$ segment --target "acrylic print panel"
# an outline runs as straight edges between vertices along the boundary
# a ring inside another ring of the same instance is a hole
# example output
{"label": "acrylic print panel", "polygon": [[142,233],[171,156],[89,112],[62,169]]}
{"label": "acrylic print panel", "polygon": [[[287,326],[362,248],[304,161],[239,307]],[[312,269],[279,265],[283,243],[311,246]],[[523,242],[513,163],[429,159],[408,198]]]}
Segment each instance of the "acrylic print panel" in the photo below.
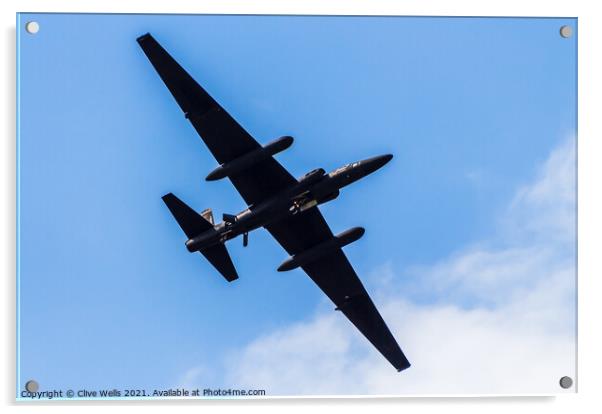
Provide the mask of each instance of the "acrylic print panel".
{"label": "acrylic print panel", "polygon": [[576,390],[576,18],[500,18],[36,14],[18,14],[18,347],[17,398],[23,400],[241,397],[334,395],[553,394]]}

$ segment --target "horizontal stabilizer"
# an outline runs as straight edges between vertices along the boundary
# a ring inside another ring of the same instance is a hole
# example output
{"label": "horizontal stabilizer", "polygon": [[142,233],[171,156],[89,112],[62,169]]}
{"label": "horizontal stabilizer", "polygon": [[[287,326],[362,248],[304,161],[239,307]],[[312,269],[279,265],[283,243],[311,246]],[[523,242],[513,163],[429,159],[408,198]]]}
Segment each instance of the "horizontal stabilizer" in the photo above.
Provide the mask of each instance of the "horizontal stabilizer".
{"label": "horizontal stabilizer", "polygon": [[214,245],[200,251],[207,259],[222,275],[227,281],[231,282],[239,278],[228,251],[223,243],[218,244]]}
{"label": "horizontal stabilizer", "polygon": [[[191,239],[209,230],[213,230],[213,217],[210,208],[199,214],[174,195],[170,193],[162,197],[163,200],[188,238]],[[229,282],[238,279],[237,273],[226,247],[223,243],[218,243],[209,247],[199,250],[207,259],[222,275]]]}
{"label": "horizontal stabilizer", "polygon": [[190,207],[173,194],[169,193],[162,197],[163,200],[178,223],[188,238],[190,239],[197,236],[205,231],[213,228],[213,225]]}

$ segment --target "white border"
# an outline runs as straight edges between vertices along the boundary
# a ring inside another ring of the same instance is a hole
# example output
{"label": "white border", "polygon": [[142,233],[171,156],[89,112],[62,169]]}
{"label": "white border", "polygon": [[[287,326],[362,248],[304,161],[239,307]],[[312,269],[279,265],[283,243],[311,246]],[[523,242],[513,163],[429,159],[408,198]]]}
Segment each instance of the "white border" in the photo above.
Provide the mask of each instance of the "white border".
{"label": "white border", "polygon": [[162,412],[167,404],[188,411],[210,408],[240,408],[265,411],[281,411],[284,405],[291,411],[304,411],[318,407],[331,410],[340,405],[364,411],[371,408],[395,410],[411,407],[429,412],[444,409],[481,412],[485,403],[489,412],[505,412],[520,407],[533,412],[582,412],[601,405],[596,396],[599,389],[601,336],[597,315],[601,314],[600,244],[602,204],[598,177],[602,177],[601,146],[600,75],[602,71],[600,46],[595,39],[602,39],[602,23],[594,1],[524,1],[512,0],[488,2],[474,0],[424,1],[294,0],[284,1],[270,0],[209,2],[205,1],[164,0],[126,1],[91,0],[84,2],[28,0],[18,1],[5,0],[0,4],[4,37],[2,67],[5,96],[0,105],[4,135],[2,142],[3,170],[1,185],[4,236],[0,242],[0,263],[4,264],[3,314],[2,325],[5,339],[1,342],[4,372],[1,378],[2,401],[9,411],[16,410],[14,394],[15,386],[15,150],[15,12],[207,13],[240,14],[434,15],[477,16],[558,16],[579,18],[579,282],[579,394],[562,394],[556,397],[506,397],[470,398],[465,397],[372,399],[365,400],[353,398],[330,400],[321,397],[312,399],[230,400],[184,400],[115,402],[111,401],[89,402],[84,401],[36,403],[37,407],[56,412],[79,411],[85,406],[90,411],[106,410],[106,406],[136,408],[149,412]]}

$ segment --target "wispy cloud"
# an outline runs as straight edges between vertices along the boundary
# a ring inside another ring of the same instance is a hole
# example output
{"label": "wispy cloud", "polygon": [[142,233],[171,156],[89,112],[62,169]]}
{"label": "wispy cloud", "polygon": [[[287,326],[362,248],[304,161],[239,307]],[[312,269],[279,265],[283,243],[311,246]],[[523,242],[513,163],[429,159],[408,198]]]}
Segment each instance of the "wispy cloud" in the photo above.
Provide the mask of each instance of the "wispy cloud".
{"label": "wispy cloud", "polygon": [[575,240],[576,212],[576,166],[575,139],[565,140],[562,145],[555,149],[538,172],[538,179],[531,185],[522,187],[515,196],[509,207],[507,222],[509,228],[514,228],[514,237],[530,238],[540,242],[558,244],[573,244]]}
{"label": "wispy cloud", "polygon": [[562,392],[557,383],[561,376],[575,374],[575,341],[574,332],[575,302],[575,142],[571,138],[554,151],[540,168],[534,181],[518,190],[501,217],[498,234],[467,247],[436,263],[396,271],[386,265],[378,270],[380,283],[373,295],[376,303],[413,365],[399,375],[339,313],[318,311],[312,319],[257,338],[230,358],[227,364],[226,381],[234,386],[266,389],[269,395],[470,393],[539,393]]}

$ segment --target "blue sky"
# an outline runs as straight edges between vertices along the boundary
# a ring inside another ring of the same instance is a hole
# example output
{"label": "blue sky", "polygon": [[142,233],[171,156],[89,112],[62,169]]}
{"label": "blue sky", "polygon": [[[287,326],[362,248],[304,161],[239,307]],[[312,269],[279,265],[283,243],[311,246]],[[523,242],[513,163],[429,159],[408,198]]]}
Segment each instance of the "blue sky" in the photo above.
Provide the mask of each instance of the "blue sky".
{"label": "blue sky", "polygon": [[[344,190],[338,199],[320,208],[336,234],[357,224],[368,229],[363,239],[344,249],[370,292],[380,289],[379,269],[406,277],[392,277],[395,289],[413,285],[406,270],[429,266],[480,240],[502,245],[498,219],[521,186],[532,181],[553,150],[576,132],[576,37],[564,39],[557,33],[562,24],[576,25],[575,19],[521,19],[265,16],[103,15],[22,14],[18,17],[19,153],[20,384],[34,377],[43,388],[106,387],[166,387],[178,385],[190,367],[202,366],[206,386],[228,386],[227,362],[257,338],[307,320],[332,305],[302,272],[277,273],[275,269],[288,255],[263,229],[251,234],[247,249],[239,239],[227,244],[241,278],[228,285],[200,255],[189,255],[184,246],[185,237],[159,198],[172,191],[197,210],[212,207],[216,216],[241,211],[245,205],[228,181],[206,183],[203,178],[217,165],[134,40],[148,31],[261,143],[286,134],[296,137],[294,145],[276,158],[297,177],[318,166],[331,170],[343,164],[382,153],[394,153],[393,161],[375,174]],[[408,302],[430,304],[445,301],[446,291],[426,290],[416,296],[401,294]],[[470,294],[459,294],[453,304],[468,309],[476,303]],[[41,24],[36,36],[25,33],[24,24],[32,19]]]}

